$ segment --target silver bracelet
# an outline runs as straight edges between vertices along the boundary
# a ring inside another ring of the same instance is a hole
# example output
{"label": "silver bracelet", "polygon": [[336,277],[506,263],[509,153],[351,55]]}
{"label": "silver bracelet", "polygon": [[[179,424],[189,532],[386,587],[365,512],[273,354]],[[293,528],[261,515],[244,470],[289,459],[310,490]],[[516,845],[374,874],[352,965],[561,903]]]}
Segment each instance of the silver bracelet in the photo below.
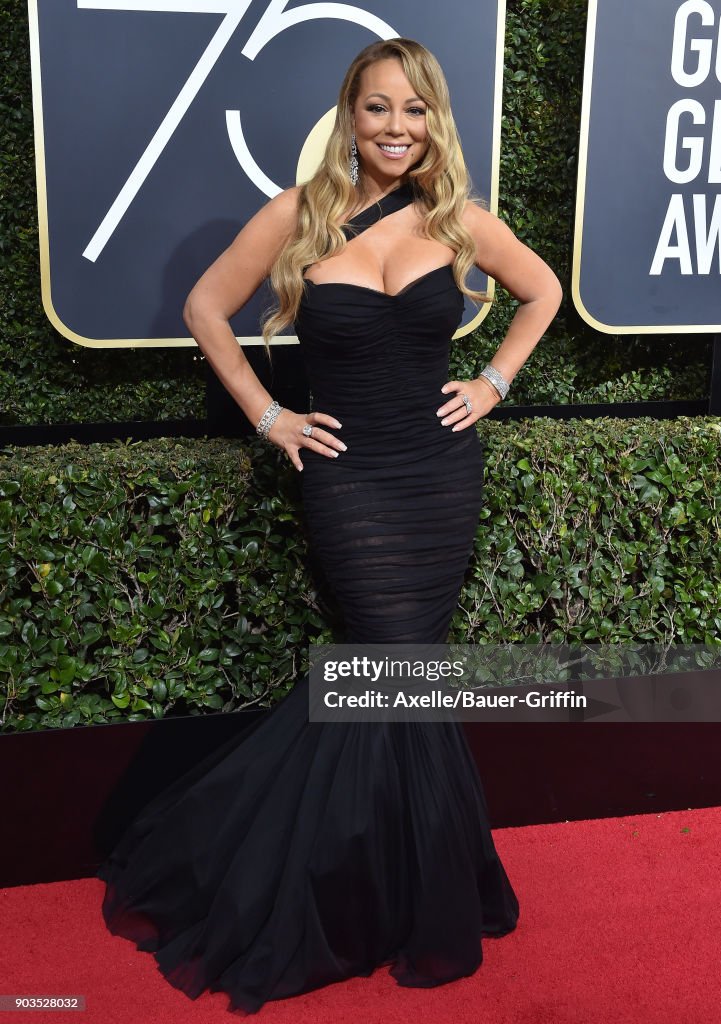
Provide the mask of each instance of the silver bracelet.
{"label": "silver bracelet", "polygon": [[264,413],[256,428],[256,433],[262,438],[267,440],[269,432],[276,419],[283,408],[278,402],[274,400]]}
{"label": "silver bracelet", "polygon": [[494,367],[488,364],[482,371],[480,375],[488,380],[500,396],[502,400],[506,397],[510,386],[499,371]]}

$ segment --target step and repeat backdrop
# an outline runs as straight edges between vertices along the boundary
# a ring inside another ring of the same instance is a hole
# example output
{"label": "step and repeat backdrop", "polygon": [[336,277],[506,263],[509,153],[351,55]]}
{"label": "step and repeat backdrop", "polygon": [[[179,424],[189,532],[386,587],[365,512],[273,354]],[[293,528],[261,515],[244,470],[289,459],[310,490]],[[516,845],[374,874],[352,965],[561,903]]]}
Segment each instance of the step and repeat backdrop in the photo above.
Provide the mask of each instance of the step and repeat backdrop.
{"label": "step and repeat backdrop", "polygon": [[608,333],[721,332],[721,0],[590,0],[589,6],[573,266],[573,299],[580,314],[591,326]]}
{"label": "step and repeat backdrop", "polygon": [[[475,190],[497,209],[505,0],[447,0],[442,4],[420,4],[407,0],[363,0],[357,4],[256,0],[29,0],[43,306],[50,320],[64,336],[81,345],[100,347],[194,345],[181,318],[184,300],[195,281],[264,202],[282,190],[309,178],[319,163],[332,126],[339,87],[349,63],[360,50],[374,40],[407,35],[425,44],[439,59],[449,83],[455,118]],[[231,323],[242,344],[261,344],[259,316],[275,299],[266,281]],[[489,310],[467,302],[461,335],[476,326]],[[469,278],[474,287],[493,290],[493,282],[479,271]],[[293,335],[274,343],[298,343]]]}

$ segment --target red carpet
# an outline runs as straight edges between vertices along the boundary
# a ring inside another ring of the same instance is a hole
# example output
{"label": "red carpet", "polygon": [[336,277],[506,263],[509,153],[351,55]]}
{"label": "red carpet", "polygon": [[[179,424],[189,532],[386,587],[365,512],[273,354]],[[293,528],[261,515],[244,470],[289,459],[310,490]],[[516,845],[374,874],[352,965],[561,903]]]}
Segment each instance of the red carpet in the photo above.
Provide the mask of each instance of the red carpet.
{"label": "red carpet", "polygon": [[[256,1015],[227,1014],[227,997],[220,992],[191,1001],[163,979],[151,954],[139,952],[129,941],[108,934],[99,911],[104,884],[94,878],[0,890],[0,913],[3,961],[0,994],[84,994],[87,1009],[78,1015],[84,1024],[203,1024],[248,1019],[270,1024],[598,1024],[711,1024],[721,1020],[718,957],[721,928],[721,808],[706,809],[498,830],[493,836],[522,906],[517,931],[498,940],[484,940],[484,962],[475,976],[435,989],[403,989],[382,968],[370,978],[355,979],[288,1000],[268,1003]],[[70,1011],[13,1012],[7,1021],[61,1022],[71,1019]]]}

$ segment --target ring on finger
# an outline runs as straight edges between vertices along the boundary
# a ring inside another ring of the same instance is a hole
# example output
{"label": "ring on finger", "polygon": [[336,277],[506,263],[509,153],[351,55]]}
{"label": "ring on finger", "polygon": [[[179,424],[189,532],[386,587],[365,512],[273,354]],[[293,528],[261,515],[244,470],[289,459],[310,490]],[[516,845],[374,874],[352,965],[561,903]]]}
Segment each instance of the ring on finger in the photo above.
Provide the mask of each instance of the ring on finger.
{"label": "ring on finger", "polygon": [[303,435],[307,437],[312,437],[313,426],[310,424],[306,424],[302,429]]}
{"label": "ring on finger", "polygon": [[467,415],[471,414],[472,410],[472,404],[468,396],[464,392],[461,397],[465,406],[466,413]]}

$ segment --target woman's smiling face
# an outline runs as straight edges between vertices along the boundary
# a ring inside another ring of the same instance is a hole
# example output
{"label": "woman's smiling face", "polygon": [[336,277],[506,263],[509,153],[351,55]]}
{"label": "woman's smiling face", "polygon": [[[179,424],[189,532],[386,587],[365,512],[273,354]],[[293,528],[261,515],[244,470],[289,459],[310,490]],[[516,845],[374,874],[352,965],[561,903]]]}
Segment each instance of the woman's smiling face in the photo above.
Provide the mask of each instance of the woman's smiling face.
{"label": "woman's smiling face", "polygon": [[400,60],[389,58],[374,62],[362,72],[358,96],[353,109],[354,127],[359,162],[362,174],[373,180],[379,189],[384,190],[396,179],[402,179],[410,168],[421,160],[428,147],[426,124],[426,104],[415,93],[403,70]]}

